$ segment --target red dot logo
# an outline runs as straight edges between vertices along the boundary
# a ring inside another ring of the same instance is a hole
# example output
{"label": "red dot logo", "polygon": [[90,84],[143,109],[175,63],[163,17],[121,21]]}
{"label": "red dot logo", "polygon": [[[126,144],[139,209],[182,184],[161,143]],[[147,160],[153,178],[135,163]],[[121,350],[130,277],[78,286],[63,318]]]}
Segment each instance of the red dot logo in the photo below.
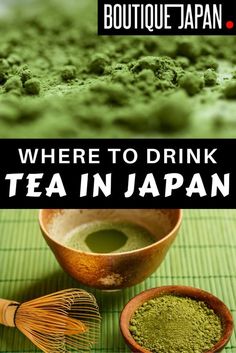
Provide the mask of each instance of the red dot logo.
{"label": "red dot logo", "polygon": [[233,21],[227,21],[226,24],[227,29],[231,29],[230,30],[234,28],[235,25]]}

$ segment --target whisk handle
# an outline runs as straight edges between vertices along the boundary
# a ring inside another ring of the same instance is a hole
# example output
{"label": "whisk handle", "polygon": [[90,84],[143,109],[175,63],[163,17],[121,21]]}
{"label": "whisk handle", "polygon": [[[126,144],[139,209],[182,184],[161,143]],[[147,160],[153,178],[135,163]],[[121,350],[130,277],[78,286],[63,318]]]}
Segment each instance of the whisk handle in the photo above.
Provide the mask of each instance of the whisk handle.
{"label": "whisk handle", "polygon": [[14,301],[4,300],[6,299],[0,299],[0,324],[3,324],[4,326],[15,327],[15,314],[17,309],[19,305],[19,303]]}

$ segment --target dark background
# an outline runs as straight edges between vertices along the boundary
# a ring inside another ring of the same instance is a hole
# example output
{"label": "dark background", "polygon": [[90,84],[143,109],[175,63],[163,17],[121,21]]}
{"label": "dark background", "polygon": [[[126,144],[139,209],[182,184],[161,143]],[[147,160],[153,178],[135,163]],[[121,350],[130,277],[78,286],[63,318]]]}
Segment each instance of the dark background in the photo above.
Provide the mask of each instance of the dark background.
{"label": "dark background", "polygon": [[[236,190],[235,180],[236,172],[234,152],[236,148],[236,139],[141,139],[57,139],[20,139],[10,140],[0,140],[0,208],[205,208],[235,208]],[[85,149],[94,148],[100,148],[100,164],[67,164],[61,165],[57,163],[53,165],[49,163],[44,164],[40,162],[35,165],[21,165],[17,148],[46,148],[48,153],[50,148],[81,148]],[[195,149],[199,148],[218,149],[214,156],[218,164],[171,164],[165,165],[161,162],[150,165],[146,164],[146,148],[155,148],[162,152],[164,148],[184,149],[189,148]],[[85,173],[94,174],[98,173],[104,178],[106,173],[112,173],[112,195],[106,198],[105,196],[91,197],[93,182],[88,189],[88,197],[79,198],[80,180],[80,175]],[[46,173],[38,190],[43,192],[40,198],[26,197],[27,189],[26,174],[23,180],[18,182],[17,193],[15,197],[9,198],[9,181],[5,180],[6,173]],[[158,188],[161,195],[155,198],[149,195],[143,198],[136,194],[129,198],[124,198],[124,193],[127,189],[127,176],[132,173],[137,173],[137,186],[141,188],[146,174],[153,173],[157,181]],[[211,198],[211,176],[217,172],[222,180],[225,173],[231,173],[231,186],[230,195],[224,198],[220,192],[218,197]],[[111,155],[106,152],[108,148],[119,148],[123,149],[132,148],[137,150],[139,157],[138,161],[132,165],[128,165],[120,159],[116,165],[111,164]],[[172,197],[164,198],[165,186],[164,175],[173,172],[182,174],[185,180],[184,187],[174,192]],[[54,173],[60,173],[67,193],[65,197],[54,196],[50,198],[45,195],[45,189],[49,184]],[[187,197],[185,187],[188,187],[194,173],[201,174],[208,196],[202,197],[197,196]]]}

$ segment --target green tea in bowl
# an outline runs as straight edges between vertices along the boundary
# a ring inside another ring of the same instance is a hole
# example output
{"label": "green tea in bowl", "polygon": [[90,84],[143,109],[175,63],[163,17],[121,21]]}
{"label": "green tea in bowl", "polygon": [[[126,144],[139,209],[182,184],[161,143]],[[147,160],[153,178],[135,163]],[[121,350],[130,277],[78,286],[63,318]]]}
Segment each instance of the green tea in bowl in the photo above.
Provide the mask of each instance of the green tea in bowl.
{"label": "green tea in bowl", "polygon": [[178,209],[49,209],[39,211],[39,224],[44,237],[62,268],[74,278],[85,285],[104,290],[115,290],[130,287],[143,281],[159,267],[178,234],[182,219],[182,211]]}
{"label": "green tea in bowl", "polygon": [[67,246],[82,251],[98,253],[114,253],[127,252],[148,246],[154,243],[155,239],[148,230],[141,226],[130,222],[118,221],[95,221],[93,222],[85,223],[73,229],[65,235],[63,242]]}

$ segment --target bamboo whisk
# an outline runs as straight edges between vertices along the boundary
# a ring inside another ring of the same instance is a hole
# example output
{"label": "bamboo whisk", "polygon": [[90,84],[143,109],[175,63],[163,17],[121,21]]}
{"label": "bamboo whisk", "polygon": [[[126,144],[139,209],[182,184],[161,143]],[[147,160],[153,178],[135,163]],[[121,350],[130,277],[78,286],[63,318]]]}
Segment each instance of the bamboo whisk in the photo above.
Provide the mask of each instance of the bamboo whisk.
{"label": "bamboo whisk", "polygon": [[0,323],[6,326],[16,327],[26,336],[39,348],[46,353],[62,353],[73,351],[88,351],[97,340],[100,332],[100,323],[101,319],[95,297],[83,290],[77,289],[68,289],[52,294],[21,304],[11,301],[0,299]]}

